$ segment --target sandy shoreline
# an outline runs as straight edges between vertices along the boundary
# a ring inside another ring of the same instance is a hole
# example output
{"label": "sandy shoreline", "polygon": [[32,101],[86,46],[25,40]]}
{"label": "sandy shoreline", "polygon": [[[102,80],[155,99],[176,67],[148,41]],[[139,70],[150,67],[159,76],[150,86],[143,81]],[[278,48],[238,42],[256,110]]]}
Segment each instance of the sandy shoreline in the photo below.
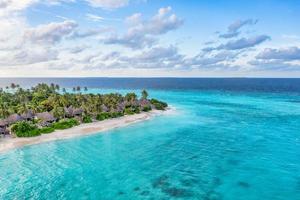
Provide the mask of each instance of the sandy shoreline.
{"label": "sandy shoreline", "polygon": [[143,121],[148,120],[155,116],[168,113],[170,111],[163,111],[153,110],[155,111],[145,112],[138,114],[125,116],[118,118],[112,119],[86,124],[82,124],[78,126],[69,129],[63,130],[56,130],[55,132],[48,134],[44,134],[40,136],[28,138],[0,138],[0,153],[2,153],[14,149],[29,145],[37,144],[47,142],[66,139],[81,136],[94,134],[112,129],[126,126],[135,123]]}

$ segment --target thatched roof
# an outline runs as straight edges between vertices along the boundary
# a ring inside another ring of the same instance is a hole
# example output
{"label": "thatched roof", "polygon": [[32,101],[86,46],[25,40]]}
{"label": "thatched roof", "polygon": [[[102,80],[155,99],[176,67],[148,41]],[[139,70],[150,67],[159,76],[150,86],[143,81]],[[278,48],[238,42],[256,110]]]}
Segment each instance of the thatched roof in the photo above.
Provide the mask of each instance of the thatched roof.
{"label": "thatched roof", "polygon": [[65,107],[64,110],[67,116],[73,117],[74,116],[73,113],[74,110],[72,106],[68,107]]}
{"label": "thatched roof", "polygon": [[10,132],[8,130],[4,128],[0,128],[0,134],[8,134]]}
{"label": "thatched roof", "polygon": [[34,114],[32,110],[30,110],[27,112],[22,114],[21,117],[25,119],[33,119],[34,118]]}
{"label": "thatched roof", "polygon": [[0,128],[0,134],[4,134],[6,130],[7,129],[1,128]]}
{"label": "thatched roof", "polygon": [[102,112],[108,112],[109,110],[109,108],[103,104],[102,103],[101,108]]}
{"label": "thatched roof", "polygon": [[67,116],[72,117],[76,115],[80,115],[82,114],[84,110],[81,108],[74,108],[71,106],[67,108],[64,108],[65,112]]}
{"label": "thatched roof", "polygon": [[6,119],[1,119],[0,122],[0,127],[4,127],[8,126],[8,123]]}
{"label": "thatched roof", "polygon": [[135,100],[130,102],[132,104],[130,105],[137,106],[139,105],[139,101],[138,100]]}
{"label": "thatched roof", "polygon": [[117,106],[116,111],[118,112],[122,112],[125,108],[126,104],[125,106],[125,102],[120,102]]}
{"label": "thatched roof", "polygon": [[76,115],[80,115],[85,111],[81,108],[76,108],[75,110],[74,108],[73,114]]}
{"label": "thatched roof", "polygon": [[150,104],[150,101],[146,99],[140,99],[139,101],[139,105],[142,107],[151,105]]}
{"label": "thatched roof", "polygon": [[12,124],[18,122],[18,121],[22,121],[23,119],[20,115],[16,114],[13,114],[11,115],[5,120],[9,123],[7,124]]}
{"label": "thatched roof", "polygon": [[56,121],[56,119],[51,113],[47,112],[42,112],[44,113],[37,113],[36,116],[37,118],[42,120],[44,122],[52,122]]}

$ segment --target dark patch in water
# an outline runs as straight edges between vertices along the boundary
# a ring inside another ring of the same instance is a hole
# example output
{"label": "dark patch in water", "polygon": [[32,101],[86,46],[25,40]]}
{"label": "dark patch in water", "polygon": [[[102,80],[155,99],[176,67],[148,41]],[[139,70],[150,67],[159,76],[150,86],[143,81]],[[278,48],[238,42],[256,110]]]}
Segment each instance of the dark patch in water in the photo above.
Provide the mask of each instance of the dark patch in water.
{"label": "dark patch in water", "polygon": [[230,160],[227,160],[228,164],[233,165],[235,166],[239,164],[240,161],[232,159],[228,159]]}
{"label": "dark patch in water", "polygon": [[210,191],[208,191],[202,199],[205,200],[221,200],[222,198],[222,196],[218,193],[212,190]]}
{"label": "dark patch in water", "polygon": [[146,191],[142,191],[140,194],[140,195],[145,196],[147,196],[151,193],[149,191],[145,190]]}
{"label": "dark patch in water", "polygon": [[161,176],[156,179],[152,182],[152,187],[154,188],[158,188],[167,187],[171,184],[168,182],[169,177],[165,175]]}
{"label": "dark patch in water", "polygon": [[194,179],[184,179],[180,180],[180,181],[183,186],[189,187],[193,186],[193,185],[198,183],[198,180]]}
{"label": "dark patch in water", "polygon": [[250,184],[246,182],[240,181],[236,184],[238,184],[238,186],[245,188],[249,188],[250,186]]}
{"label": "dark patch in water", "polygon": [[198,177],[192,170],[186,169],[178,169],[178,171],[185,174],[186,175],[191,176],[197,178]]}
{"label": "dark patch in water", "polygon": [[222,180],[218,177],[215,177],[213,180],[213,185],[216,187],[221,185],[222,184]]}
{"label": "dark patch in water", "polygon": [[300,100],[290,100],[286,102],[296,103],[300,103]]}
{"label": "dark patch in water", "polygon": [[119,191],[118,194],[119,195],[123,195],[126,194],[122,191]]}
{"label": "dark patch in water", "polygon": [[196,155],[192,156],[188,159],[193,160],[198,158],[198,156]]}
{"label": "dark patch in water", "polygon": [[163,192],[171,197],[178,198],[190,197],[194,195],[193,194],[191,191],[185,189],[173,187],[169,187],[171,188],[166,188],[162,189],[162,193]]}
{"label": "dark patch in water", "polygon": [[140,187],[136,187],[132,190],[135,191],[139,191],[140,189]]}
{"label": "dark patch in water", "polygon": [[244,109],[250,109],[248,110],[258,109],[255,107],[250,105],[244,104],[235,103],[223,102],[206,101],[202,100],[204,101],[200,100],[202,101],[195,101],[196,103],[209,106],[219,107],[223,108],[224,107],[228,107]]}

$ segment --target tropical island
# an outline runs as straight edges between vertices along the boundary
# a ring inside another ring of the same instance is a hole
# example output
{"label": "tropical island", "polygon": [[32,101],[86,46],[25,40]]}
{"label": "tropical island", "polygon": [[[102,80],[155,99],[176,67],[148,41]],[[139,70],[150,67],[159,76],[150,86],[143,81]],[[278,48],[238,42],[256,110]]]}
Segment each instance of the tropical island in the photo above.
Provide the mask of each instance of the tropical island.
{"label": "tropical island", "polygon": [[83,93],[81,87],[75,87],[69,92],[64,88],[61,89],[59,85],[53,84],[49,85],[42,83],[30,89],[25,89],[13,83],[8,87],[0,89],[0,133],[2,137],[10,136],[10,138],[33,137],[51,133],[60,130],[68,129],[83,124],[96,123],[96,122],[119,118],[125,116],[132,116],[153,111],[162,111],[169,107],[167,103],[154,99],[148,99],[148,91],[142,90],[140,99],[136,93],[128,93],[124,96],[118,93],[102,94],[95,94],[89,93],[86,86]]}

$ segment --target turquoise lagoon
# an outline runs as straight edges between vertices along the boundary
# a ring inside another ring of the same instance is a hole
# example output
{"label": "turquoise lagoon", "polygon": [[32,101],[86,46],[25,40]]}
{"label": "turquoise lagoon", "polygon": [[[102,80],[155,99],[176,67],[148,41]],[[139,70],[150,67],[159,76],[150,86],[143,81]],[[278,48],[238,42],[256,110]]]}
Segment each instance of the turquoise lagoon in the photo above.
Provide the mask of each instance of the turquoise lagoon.
{"label": "turquoise lagoon", "polygon": [[[94,199],[109,200],[118,199],[122,200],[149,199],[157,200],[170,199],[252,200],[257,199],[288,200],[300,199],[300,97],[296,94],[285,92],[274,93],[209,90],[150,90],[151,96],[166,100],[176,111],[170,114],[156,117],[148,121],[94,135],[66,140],[30,146],[5,153],[0,155],[0,199]],[[93,89],[89,92],[109,92],[110,90]]]}

